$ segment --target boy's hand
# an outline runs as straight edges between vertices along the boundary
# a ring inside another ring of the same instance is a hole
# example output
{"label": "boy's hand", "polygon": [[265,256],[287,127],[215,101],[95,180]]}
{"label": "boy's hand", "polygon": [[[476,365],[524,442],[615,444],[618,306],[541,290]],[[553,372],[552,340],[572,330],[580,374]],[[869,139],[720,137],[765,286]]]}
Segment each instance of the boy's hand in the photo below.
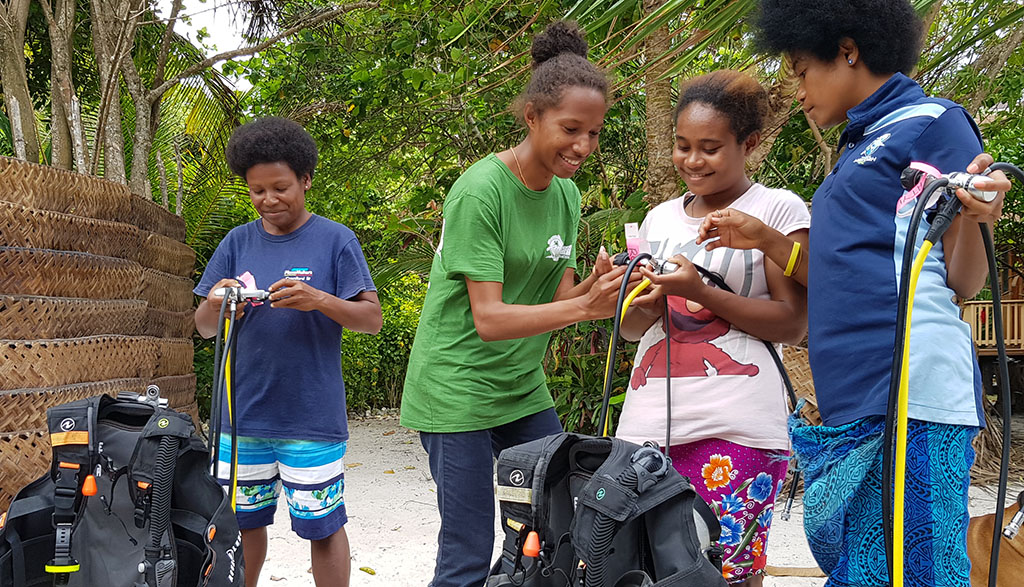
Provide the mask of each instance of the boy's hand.
{"label": "boy's hand", "polygon": [[[984,202],[973,197],[966,190],[958,189],[957,196],[963,204],[961,213],[965,220],[980,223],[995,223],[1001,216],[1005,193],[1011,186],[1010,182],[1001,171],[994,171],[988,176],[990,181],[986,183],[980,183],[977,187],[982,190],[999,192],[997,196],[992,202]],[[967,172],[975,174],[982,173],[994,161],[991,155],[982,152],[967,166]]]}
{"label": "boy's hand", "polygon": [[678,269],[670,274],[655,274],[645,267],[640,268],[643,275],[661,290],[664,295],[672,295],[691,299],[698,292],[706,286],[697,270],[687,258],[681,255],[675,255],[667,260],[679,265]]}
{"label": "boy's hand", "polygon": [[269,298],[272,308],[290,308],[302,311],[310,311],[320,309],[321,305],[327,294],[309,285],[303,281],[286,278],[273,283],[269,288],[270,294]]}
{"label": "boy's hand", "polygon": [[[218,314],[221,305],[225,297],[216,295],[213,292],[221,288],[240,287],[244,285],[236,279],[230,278],[225,278],[220,280],[212,287],[208,296],[207,300],[216,310]],[[246,304],[238,304],[236,307],[236,319],[243,316]]]}
{"label": "boy's hand", "polygon": [[718,238],[718,240],[706,244],[705,248],[709,251],[720,247],[727,247],[737,249],[757,249],[762,247],[765,225],[759,220],[742,212],[729,208],[710,212],[703,220],[698,230],[697,245],[701,244],[710,239]]}

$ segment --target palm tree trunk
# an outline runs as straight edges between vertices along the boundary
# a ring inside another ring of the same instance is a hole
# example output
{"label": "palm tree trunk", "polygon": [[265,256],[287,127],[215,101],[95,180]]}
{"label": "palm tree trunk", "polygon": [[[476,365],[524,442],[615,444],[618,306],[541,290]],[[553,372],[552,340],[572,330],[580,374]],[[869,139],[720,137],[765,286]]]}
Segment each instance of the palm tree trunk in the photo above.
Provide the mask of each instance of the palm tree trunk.
{"label": "palm tree trunk", "polygon": [[[645,200],[652,206],[679,196],[677,176],[672,161],[673,139],[673,109],[670,79],[659,80],[671,63],[666,61],[650,68],[646,76],[645,86],[646,100],[646,147],[648,160],[645,187],[646,194]],[[669,51],[671,47],[672,38],[666,25],[651,34],[645,42],[645,57],[650,60]],[[659,9],[665,0],[644,0],[643,5],[644,14],[650,14]]]}

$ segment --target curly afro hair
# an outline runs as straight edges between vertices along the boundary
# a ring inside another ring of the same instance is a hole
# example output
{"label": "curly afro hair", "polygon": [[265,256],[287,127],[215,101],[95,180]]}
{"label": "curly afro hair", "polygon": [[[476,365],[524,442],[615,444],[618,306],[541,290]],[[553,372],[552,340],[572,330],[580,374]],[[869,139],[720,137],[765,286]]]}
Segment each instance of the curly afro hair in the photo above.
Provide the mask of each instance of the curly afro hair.
{"label": "curly afro hair", "polygon": [[689,80],[682,84],[679,91],[679,98],[675,111],[675,120],[690,105],[694,103],[706,104],[726,116],[729,121],[731,130],[739,142],[746,140],[751,134],[762,130],[765,115],[768,109],[768,94],[759,83],[747,74],[733,70],[719,70]]}
{"label": "curly afro hair", "polygon": [[922,38],[922,23],[908,0],[762,0],[756,24],[756,43],[764,52],[789,54],[806,52],[823,61],[832,61],[838,56],[842,38],[851,38],[860,50],[860,57],[871,72],[878,74],[909,73],[920,57]]}
{"label": "curly afro hair", "polygon": [[235,129],[230,138],[226,150],[227,163],[232,171],[244,179],[248,170],[257,164],[264,163],[285,162],[299,178],[307,174],[312,178],[318,157],[318,152],[314,139],[301,125],[289,119],[277,117],[267,117],[254,120]]}
{"label": "curly afro hair", "polygon": [[571,87],[593,88],[607,98],[609,82],[606,74],[587,59],[588,45],[580,28],[574,21],[554,21],[534,39],[531,50],[533,61],[531,78],[525,90],[517,99],[513,108],[520,116],[526,104],[531,103],[540,112],[559,103],[565,90]]}

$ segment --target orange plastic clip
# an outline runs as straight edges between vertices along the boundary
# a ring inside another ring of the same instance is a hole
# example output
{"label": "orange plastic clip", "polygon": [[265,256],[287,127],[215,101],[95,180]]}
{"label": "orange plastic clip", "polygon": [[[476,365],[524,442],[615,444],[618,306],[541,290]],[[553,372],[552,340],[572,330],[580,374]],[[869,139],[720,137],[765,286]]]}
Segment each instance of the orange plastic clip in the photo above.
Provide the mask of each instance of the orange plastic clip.
{"label": "orange plastic clip", "polygon": [[82,494],[85,496],[92,496],[97,494],[98,490],[96,481],[94,475],[89,474],[85,478],[82,488]]}
{"label": "orange plastic clip", "polygon": [[536,531],[530,531],[528,534],[522,549],[524,556],[534,558],[538,557],[540,553],[540,542],[539,537]]}

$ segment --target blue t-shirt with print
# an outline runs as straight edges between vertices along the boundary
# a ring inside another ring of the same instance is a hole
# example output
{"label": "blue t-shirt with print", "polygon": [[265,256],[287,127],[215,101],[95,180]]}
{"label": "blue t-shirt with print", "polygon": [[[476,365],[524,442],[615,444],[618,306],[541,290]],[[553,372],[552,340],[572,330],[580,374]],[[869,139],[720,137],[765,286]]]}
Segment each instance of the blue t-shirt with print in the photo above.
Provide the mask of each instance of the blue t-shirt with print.
{"label": "blue t-shirt with print", "polygon": [[[340,352],[343,327],[321,312],[269,307],[269,303],[246,307],[238,337],[232,385],[236,398],[238,435],[268,438],[337,441],[348,440],[345,394]],[[376,291],[356,235],[344,225],[314,215],[299,228],[285,235],[273,235],[265,232],[260,219],[232,229],[214,252],[194,293],[205,298],[219,279],[238,277],[249,271],[255,279],[256,288],[265,289],[284,277],[305,281],[311,286],[342,299],[351,299],[365,291]],[[225,403],[224,426],[227,431],[227,411]]]}
{"label": "blue t-shirt with print", "polygon": [[[903,247],[916,198],[901,187],[899,174],[913,162],[924,162],[944,173],[963,170],[982,149],[979,130],[961,106],[949,101],[927,97],[916,82],[897,73],[868,98],[848,113],[849,122],[840,141],[845,151],[813,197],[810,234],[808,290],[809,356],[821,415],[826,426],[839,426],[870,415],[885,415],[894,349],[899,286]],[[929,254],[917,287],[910,334],[909,417],[937,423],[976,426],[983,422],[980,410],[981,381],[969,326],[961,320],[952,289],[946,283],[945,253],[940,241]],[[930,224],[925,219],[917,235],[918,248]],[[966,225],[961,230],[978,230]]]}

